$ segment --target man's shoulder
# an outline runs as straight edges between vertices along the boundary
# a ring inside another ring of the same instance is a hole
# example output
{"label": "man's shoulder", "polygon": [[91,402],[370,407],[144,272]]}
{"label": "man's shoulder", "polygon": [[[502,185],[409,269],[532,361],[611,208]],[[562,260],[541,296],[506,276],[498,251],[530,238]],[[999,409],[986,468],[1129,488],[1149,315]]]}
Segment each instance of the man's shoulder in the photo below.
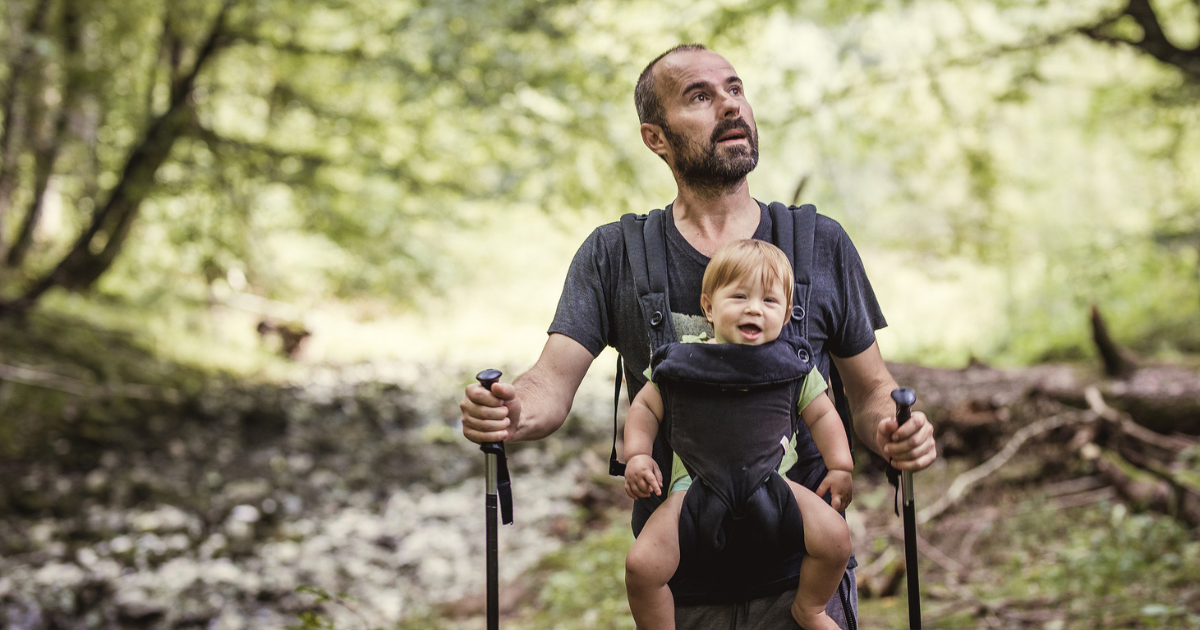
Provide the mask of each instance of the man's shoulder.
{"label": "man's shoulder", "polygon": [[598,226],[594,229],[588,240],[594,242],[598,245],[609,247],[616,245],[623,245],[623,229],[620,221],[615,221]]}
{"label": "man's shoulder", "polygon": [[[823,240],[828,240],[836,242],[841,242],[848,239],[847,233],[838,221],[822,213],[818,208],[816,214],[815,237],[818,241]],[[791,206],[790,209],[794,212],[799,210],[801,206]]]}
{"label": "man's shoulder", "polygon": [[616,260],[624,254],[624,239],[620,222],[612,222],[596,227],[581,244],[576,254],[577,258],[581,256],[590,257],[597,260],[611,259]]}

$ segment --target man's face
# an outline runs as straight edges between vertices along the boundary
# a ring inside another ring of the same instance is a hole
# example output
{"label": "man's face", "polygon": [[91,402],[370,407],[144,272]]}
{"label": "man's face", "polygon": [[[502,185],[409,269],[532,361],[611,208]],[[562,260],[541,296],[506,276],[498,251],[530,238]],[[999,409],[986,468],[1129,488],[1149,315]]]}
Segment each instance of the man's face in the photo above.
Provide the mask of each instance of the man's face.
{"label": "man's face", "polygon": [[736,184],[755,168],[758,158],[758,140],[751,107],[745,97],[742,83],[729,63],[722,57],[710,51],[687,51],[671,55],[663,59],[656,68],[660,94],[666,113],[663,135],[668,147],[668,162],[682,179],[697,187],[718,188]]}

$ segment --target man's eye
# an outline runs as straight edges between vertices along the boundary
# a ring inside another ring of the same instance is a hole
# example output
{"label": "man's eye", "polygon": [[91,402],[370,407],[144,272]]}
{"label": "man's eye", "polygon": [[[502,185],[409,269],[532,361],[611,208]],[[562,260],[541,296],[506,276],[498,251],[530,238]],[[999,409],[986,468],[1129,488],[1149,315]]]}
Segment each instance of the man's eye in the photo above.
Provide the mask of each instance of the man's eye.
{"label": "man's eye", "polygon": [[693,98],[692,100],[695,101],[707,100],[707,95],[700,93],[702,94],[696,94]]}

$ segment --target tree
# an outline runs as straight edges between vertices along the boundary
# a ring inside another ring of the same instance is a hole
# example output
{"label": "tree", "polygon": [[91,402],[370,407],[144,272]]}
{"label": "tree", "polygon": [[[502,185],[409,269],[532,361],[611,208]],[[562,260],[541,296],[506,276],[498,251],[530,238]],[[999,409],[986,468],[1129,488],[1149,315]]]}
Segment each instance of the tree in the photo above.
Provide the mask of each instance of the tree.
{"label": "tree", "polygon": [[[569,25],[578,7],[573,2],[391,2],[335,0],[326,3],[213,0],[106,2],[95,0],[7,1],[6,60],[0,93],[0,256],[4,261],[3,310],[27,310],[50,289],[87,290],[112,267],[150,203],[164,246],[192,250],[191,268],[210,281],[234,267],[270,275],[254,225],[265,214],[284,212],[290,228],[316,237],[342,262],[329,272],[333,291],[408,291],[435,262],[425,253],[428,244],[405,233],[422,222],[453,221],[454,205],[464,199],[583,203],[599,197],[600,188],[570,160],[604,142],[605,110],[571,107],[573,101],[605,102],[616,74],[604,57],[576,50]],[[76,236],[36,242],[34,237],[51,194],[59,194]],[[626,177],[633,169],[619,152],[594,166],[602,176]]]}

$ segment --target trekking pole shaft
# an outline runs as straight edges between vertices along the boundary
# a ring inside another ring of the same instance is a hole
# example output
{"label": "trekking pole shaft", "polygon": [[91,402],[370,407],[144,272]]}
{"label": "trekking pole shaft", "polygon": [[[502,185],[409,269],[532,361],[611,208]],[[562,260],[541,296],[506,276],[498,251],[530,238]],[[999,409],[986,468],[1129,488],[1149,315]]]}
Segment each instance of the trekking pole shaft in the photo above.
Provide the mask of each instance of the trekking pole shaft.
{"label": "trekking pole shaft", "polygon": [[[499,630],[498,576],[498,529],[497,515],[498,505],[497,496],[494,492],[486,495],[486,508],[487,514],[486,527],[487,549],[487,626],[488,630]],[[488,455],[489,459],[494,459],[494,455]]]}
{"label": "trekking pole shaft", "polygon": [[[903,496],[903,516],[906,570],[910,630],[920,630],[921,625],[915,509],[915,501],[911,471],[903,471],[901,477]],[[892,397],[897,406],[897,425],[902,426],[911,416],[911,407],[915,400],[915,393],[910,388],[898,388],[892,392]]]}
{"label": "trekking pole shaft", "polygon": [[[921,630],[921,619],[919,599],[919,589],[915,511],[915,505],[907,496],[903,509],[903,518],[905,533],[905,544],[906,574],[909,603],[909,621],[911,630]],[[905,477],[910,477],[910,473],[905,473]]]}
{"label": "trekking pole shaft", "polygon": [[[498,590],[499,585],[498,566],[498,471],[497,454],[486,451],[486,494],[485,499],[486,529],[487,623],[487,630],[499,630],[499,613]],[[496,370],[486,370],[476,375],[480,385],[490,392],[492,385],[499,380],[501,373]]]}

